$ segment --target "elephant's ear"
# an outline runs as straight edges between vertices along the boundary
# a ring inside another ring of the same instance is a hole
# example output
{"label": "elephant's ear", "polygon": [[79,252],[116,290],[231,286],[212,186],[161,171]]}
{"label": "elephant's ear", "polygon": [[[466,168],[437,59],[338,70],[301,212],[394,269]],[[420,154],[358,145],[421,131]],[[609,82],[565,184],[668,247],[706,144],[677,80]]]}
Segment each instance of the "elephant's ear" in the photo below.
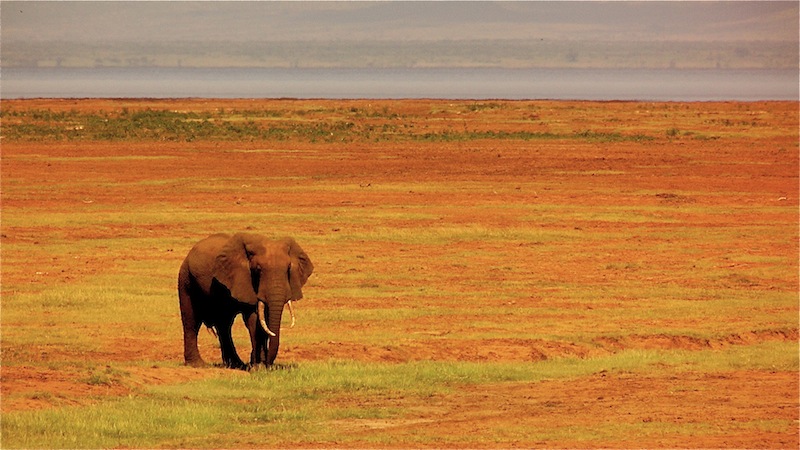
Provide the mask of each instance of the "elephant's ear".
{"label": "elephant's ear", "polygon": [[243,233],[238,233],[229,239],[215,259],[213,275],[215,279],[225,286],[230,292],[232,297],[241,302],[253,305],[257,304],[257,296],[253,286],[249,259],[255,252],[248,248],[247,242],[252,239]]}
{"label": "elephant's ear", "polygon": [[311,275],[313,271],[313,264],[308,256],[297,243],[293,238],[285,238],[290,258],[289,279],[291,290],[291,300],[299,300],[303,298],[302,287]]}

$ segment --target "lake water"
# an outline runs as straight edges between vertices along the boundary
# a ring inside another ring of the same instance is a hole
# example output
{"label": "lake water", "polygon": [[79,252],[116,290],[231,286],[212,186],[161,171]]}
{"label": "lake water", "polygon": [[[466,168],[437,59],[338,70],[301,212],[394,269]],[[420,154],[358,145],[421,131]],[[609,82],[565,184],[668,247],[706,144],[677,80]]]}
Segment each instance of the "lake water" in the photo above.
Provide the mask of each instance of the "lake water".
{"label": "lake water", "polygon": [[194,97],[217,98],[367,98],[536,99],[634,100],[670,101],[761,100],[798,100],[798,70],[732,70],[568,69],[275,69],[161,68],[105,68],[83,69],[48,68],[7,68],[0,71],[0,96],[7,99],[44,97],[63,98],[140,98],[179,98]]}

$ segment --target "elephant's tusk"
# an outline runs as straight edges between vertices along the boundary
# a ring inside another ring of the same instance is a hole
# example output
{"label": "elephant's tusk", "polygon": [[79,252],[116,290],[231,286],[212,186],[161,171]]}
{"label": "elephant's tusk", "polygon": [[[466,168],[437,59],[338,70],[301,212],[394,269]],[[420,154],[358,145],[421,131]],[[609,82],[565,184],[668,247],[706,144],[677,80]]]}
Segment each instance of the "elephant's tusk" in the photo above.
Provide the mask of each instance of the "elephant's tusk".
{"label": "elephant's tusk", "polygon": [[207,331],[216,338],[218,338],[218,335],[216,331],[213,326],[207,326]]}
{"label": "elephant's tusk", "polygon": [[291,317],[292,321],[290,327],[291,328],[293,328],[295,325],[295,314],[293,309],[292,302],[290,299],[287,303],[288,307]]}
{"label": "elephant's tusk", "polygon": [[269,329],[267,324],[265,320],[265,306],[264,302],[260,301],[259,300],[257,309],[258,313],[258,318],[262,327],[266,332],[270,336],[274,337],[277,335]]}

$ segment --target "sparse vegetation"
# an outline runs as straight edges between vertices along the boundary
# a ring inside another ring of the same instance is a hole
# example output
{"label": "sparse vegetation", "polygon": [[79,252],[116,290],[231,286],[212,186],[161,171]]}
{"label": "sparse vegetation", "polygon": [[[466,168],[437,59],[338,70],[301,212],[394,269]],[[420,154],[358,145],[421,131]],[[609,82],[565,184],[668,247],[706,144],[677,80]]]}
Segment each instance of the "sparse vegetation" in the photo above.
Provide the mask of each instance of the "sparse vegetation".
{"label": "sparse vegetation", "polygon": [[[120,113],[39,110],[25,111],[5,110],[0,113],[0,120],[4,121],[3,134],[6,139],[16,141],[174,141],[189,142],[201,140],[248,141],[269,141],[304,140],[310,142],[333,142],[371,140],[378,142],[401,141],[428,141],[432,142],[490,140],[524,140],[579,139],[596,142],[643,141],[654,139],[641,133],[628,135],[617,132],[582,130],[569,133],[557,133],[546,131],[467,130],[463,128],[463,120],[455,118],[445,122],[446,128],[435,131],[427,131],[411,126],[405,121],[418,122],[421,118],[402,116],[387,111],[366,113],[360,110],[338,111],[334,117],[324,116],[325,111],[299,111],[289,112],[238,110],[199,113],[149,109],[133,112],[125,109]],[[499,103],[488,105],[469,104],[469,112],[489,111],[501,108]],[[386,121],[398,123],[372,123]]]}

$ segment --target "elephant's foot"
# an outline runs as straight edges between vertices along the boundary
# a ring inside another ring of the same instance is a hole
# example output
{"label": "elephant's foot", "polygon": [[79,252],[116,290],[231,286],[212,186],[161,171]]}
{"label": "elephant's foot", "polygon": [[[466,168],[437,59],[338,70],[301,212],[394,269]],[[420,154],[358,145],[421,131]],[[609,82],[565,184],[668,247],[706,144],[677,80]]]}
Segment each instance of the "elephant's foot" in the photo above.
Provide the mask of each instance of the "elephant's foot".
{"label": "elephant's foot", "polygon": [[194,359],[186,360],[184,365],[197,368],[207,367],[209,365],[201,358],[196,358]]}
{"label": "elephant's foot", "polygon": [[228,361],[225,365],[229,368],[246,371],[249,370],[249,365],[244,363],[241,359],[236,360]]}
{"label": "elephant's foot", "polygon": [[255,363],[251,363],[249,366],[249,371],[254,372],[269,370],[273,369],[276,366],[269,365],[264,361],[260,361],[262,362]]}

